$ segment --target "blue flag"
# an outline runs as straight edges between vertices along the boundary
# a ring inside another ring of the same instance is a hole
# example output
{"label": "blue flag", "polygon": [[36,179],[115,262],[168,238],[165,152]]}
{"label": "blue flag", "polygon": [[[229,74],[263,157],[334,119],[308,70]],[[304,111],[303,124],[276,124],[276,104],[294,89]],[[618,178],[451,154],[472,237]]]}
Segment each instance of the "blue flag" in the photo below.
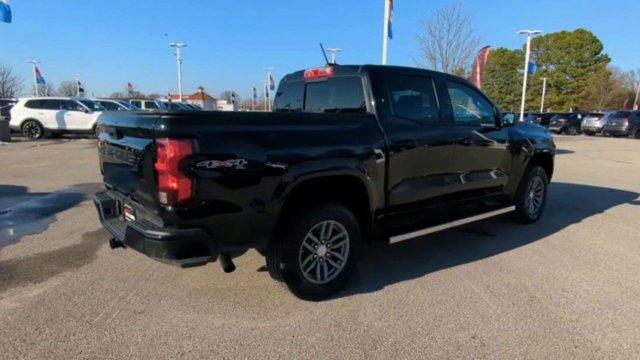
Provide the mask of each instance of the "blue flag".
{"label": "blue flag", "polygon": [[39,69],[40,68],[35,67],[36,79],[36,83],[39,85],[45,85],[46,83],[46,82]]}
{"label": "blue flag", "polygon": [[537,64],[534,62],[529,62],[528,67],[528,71],[529,75],[533,75],[536,74],[537,70]]}
{"label": "blue flag", "polygon": [[11,9],[7,1],[8,0],[0,0],[0,21],[8,23],[12,23],[12,14]]}

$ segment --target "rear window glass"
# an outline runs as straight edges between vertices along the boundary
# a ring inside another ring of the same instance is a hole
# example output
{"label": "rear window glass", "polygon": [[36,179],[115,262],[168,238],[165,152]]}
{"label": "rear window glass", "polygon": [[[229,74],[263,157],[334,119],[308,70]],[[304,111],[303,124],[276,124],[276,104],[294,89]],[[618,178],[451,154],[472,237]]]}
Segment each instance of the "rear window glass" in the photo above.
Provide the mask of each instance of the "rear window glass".
{"label": "rear window glass", "polygon": [[156,103],[155,102],[147,101],[145,103],[145,108],[148,109],[158,109],[158,107]]}
{"label": "rear window glass", "polygon": [[625,111],[619,111],[615,113],[610,117],[616,119],[622,118],[626,118],[629,117],[630,113],[631,112]]}
{"label": "rear window glass", "polygon": [[47,99],[45,100],[30,100],[25,103],[25,107],[33,109],[39,109],[56,110],[60,110],[61,102],[60,100]]}
{"label": "rear window glass", "polygon": [[304,108],[305,112],[333,113],[346,112],[355,112],[362,113],[366,112],[366,104],[364,96],[363,87],[360,77],[354,76],[346,76],[342,77],[338,77],[319,82],[310,82],[306,84],[306,90]]}
{"label": "rear window glass", "polygon": [[302,111],[302,101],[305,85],[304,81],[283,81],[278,88],[274,102],[274,107],[275,111],[284,112],[291,112]]}

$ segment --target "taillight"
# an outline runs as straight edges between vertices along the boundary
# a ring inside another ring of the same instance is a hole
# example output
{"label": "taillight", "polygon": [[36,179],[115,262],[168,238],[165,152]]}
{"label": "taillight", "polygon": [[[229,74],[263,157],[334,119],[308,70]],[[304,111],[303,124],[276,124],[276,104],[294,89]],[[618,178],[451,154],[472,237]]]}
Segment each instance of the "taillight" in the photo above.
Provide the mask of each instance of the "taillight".
{"label": "taillight", "polygon": [[193,154],[193,146],[191,140],[163,138],[156,140],[157,154],[157,159],[155,163],[155,167],[158,175],[158,195],[160,203],[168,205],[176,205],[188,199],[192,196],[193,188],[193,180],[180,171],[180,163],[187,157]]}
{"label": "taillight", "polygon": [[317,68],[309,69],[304,72],[304,76],[303,76],[305,80],[312,79],[326,78],[327,77],[333,76],[335,69],[332,65],[327,67],[321,68]]}

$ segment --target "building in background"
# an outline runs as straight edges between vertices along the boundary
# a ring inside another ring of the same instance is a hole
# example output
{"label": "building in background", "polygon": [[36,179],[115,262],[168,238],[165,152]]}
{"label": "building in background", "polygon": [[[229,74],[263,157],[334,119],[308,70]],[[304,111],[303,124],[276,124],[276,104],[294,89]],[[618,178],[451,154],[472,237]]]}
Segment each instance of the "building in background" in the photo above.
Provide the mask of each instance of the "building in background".
{"label": "building in background", "polygon": [[225,100],[218,100],[217,103],[217,110],[222,111],[236,111],[236,104],[230,103],[229,101]]}
{"label": "building in background", "polygon": [[[183,95],[182,101],[200,106],[203,110],[216,110],[218,101],[213,97],[205,92],[203,86],[199,86],[197,92],[191,95]],[[170,101],[180,101],[180,97],[179,94],[170,94]]]}

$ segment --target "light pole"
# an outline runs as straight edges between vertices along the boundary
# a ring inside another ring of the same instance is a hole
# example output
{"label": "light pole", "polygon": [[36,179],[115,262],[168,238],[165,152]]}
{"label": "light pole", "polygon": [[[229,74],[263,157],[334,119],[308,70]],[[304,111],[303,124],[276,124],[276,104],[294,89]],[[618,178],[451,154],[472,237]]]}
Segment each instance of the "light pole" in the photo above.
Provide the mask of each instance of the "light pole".
{"label": "light pole", "polygon": [[531,41],[532,37],[538,35],[543,32],[539,30],[521,30],[516,33],[519,35],[527,35],[526,50],[525,55],[524,74],[523,83],[521,104],[520,113],[520,122],[524,122],[524,114],[525,106],[526,92],[528,76],[528,71],[530,56],[531,48],[530,50],[531,45]]}
{"label": "light pole", "polygon": [[37,64],[41,63],[41,61],[35,60],[29,60],[28,63],[32,64],[33,68],[33,69],[34,89],[36,98],[38,96],[39,96],[38,92],[37,73],[36,75]]}
{"label": "light pole", "polygon": [[337,53],[341,52],[343,50],[339,48],[327,48],[325,51],[329,53],[331,53],[331,62],[332,64],[336,64],[336,57]]}
{"label": "light pole", "polygon": [[542,80],[543,80],[543,84],[542,95],[540,112],[543,113],[544,111],[544,105],[546,93],[547,79],[545,76]]}
{"label": "light pole", "polygon": [[178,70],[178,86],[179,100],[181,103],[183,99],[182,92],[182,64],[183,60],[182,56],[181,49],[187,46],[186,44],[177,42],[172,42],[174,43],[170,43],[170,46],[176,49],[176,58]]}

